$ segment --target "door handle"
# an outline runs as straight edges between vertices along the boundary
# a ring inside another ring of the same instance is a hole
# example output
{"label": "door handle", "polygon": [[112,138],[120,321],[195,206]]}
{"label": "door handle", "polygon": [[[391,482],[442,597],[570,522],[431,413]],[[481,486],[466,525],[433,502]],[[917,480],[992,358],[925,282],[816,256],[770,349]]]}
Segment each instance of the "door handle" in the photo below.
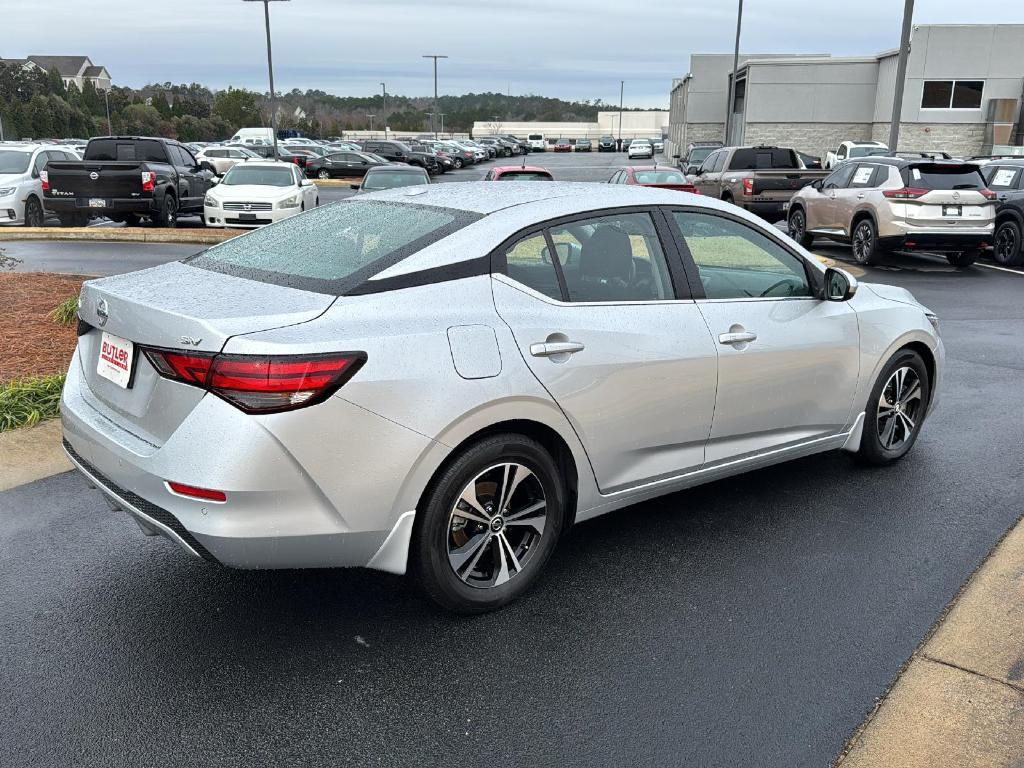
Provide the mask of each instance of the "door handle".
{"label": "door handle", "polygon": [[530,355],[537,357],[550,357],[558,355],[566,355],[575,353],[581,351],[585,348],[584,344],[577,342],[568,341],[564,342],[555,342],[535,343],[530,345]]}
{"label": "door handle", "polygon": [[741,344],[755,341],[758,334],[748,331],[743,332],[734,332],[724,333],[719,335],[719,343],[725,345]]}
{"label": "door handle", "polygon": [[865,193],[859,193],[857,196],[858,199],[863,199],[866,197]]}

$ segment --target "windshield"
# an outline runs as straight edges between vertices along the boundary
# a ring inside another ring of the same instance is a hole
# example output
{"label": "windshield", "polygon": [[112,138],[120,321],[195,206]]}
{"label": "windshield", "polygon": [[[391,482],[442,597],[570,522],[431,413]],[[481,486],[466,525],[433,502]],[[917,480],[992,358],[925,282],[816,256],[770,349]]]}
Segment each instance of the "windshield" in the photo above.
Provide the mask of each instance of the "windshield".
{"label": "windshield", "polygon": [[87,147],[84,158],[88,161],[146,161],[163,163],[167,161],[167,156],[161,142],[146,139],[136,140],[95,139],[90,141]]}
{"label": "windshield", "polygon": [[0,150],[0,174],[20,174],[27,171],[31,157],[31,152],[8,150]]}
{"label": "windshield", "polygon": [[634,173],[637,184],[683,184],[687,183],[684,175],[678,171],[668,170],[637,171]]}
{"label": "windshield", "polygon": [[866,146],[856,147],[850,147],[849,153],[849,157],[853,158],[873,156],[885,156],[891,153],[885,148],[874,146],[864,147]]}
{"label": "windshield", "polygon": [[514,171],[502,173],[497,180],[504,181],[553,181],[551,175],[545,172],[527,171]]}
{"label": "windshield", "polygon": [[287,187],[295,184],[291,169],[270,167],[234,165],[224,176],[221,185],[231,186],[236,185],[258,185],[280,187]]}
{"label": "windshield", "polygon": [[690,151],[686,161],[691,164],[699,164],[705,160],[716,148],[714,147],[704,147],[700,148],[695,148]]}
{"label": "windshield", "polygon": [[248,279],[338,295],[352,289],[374,274],[477,220],[481,215],[451,209],[385,201],[352,200],[318,208],[217,245],[187,260],[191,265]]}
{"label": "windshield", "polygon": [[429,183],[425,172],[419,172],[378,170],[367,173],[362,186],[363,191],[375,191],[408,186],[422,185]]}

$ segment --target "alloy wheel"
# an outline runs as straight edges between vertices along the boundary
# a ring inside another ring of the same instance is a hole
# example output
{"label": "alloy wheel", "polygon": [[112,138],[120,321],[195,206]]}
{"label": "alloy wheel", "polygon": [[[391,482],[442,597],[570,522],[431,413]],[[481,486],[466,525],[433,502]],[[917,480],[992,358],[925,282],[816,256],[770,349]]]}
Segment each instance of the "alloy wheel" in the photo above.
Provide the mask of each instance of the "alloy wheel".
{"label": "alloy wheel", "polygon": [[1013,263],[1017,256],[1019,249],[1019,244],[1013,227],[1009,226],[1002,226],[996,233],[994,247],[994,256],[996,261],[1001,264],[1009,264]]}
{"label": "alloy wheel", "polygon": [[39,202],[32,196],[26,204],[25,213],[25,227],[42,227],[44,224],[44,219],[43,210]]}
{"label": "alloy wheel", "polygon": [[323,179],[329,179],[330,175],[326,169],[322,169],[317,173],[318,178]]}
{"label": "alloy wheel", "polygon": [[789,224],[790,235],[792,239],[799,242],[803,238],[805,231],[805,226],[804,217],[802,211],[798,210],[792,213]]}
{"label": "alloy wheel", "polygon": [[883,388],[878,402],[876,423],[877,433],[882,447],[891,451],[899,450],[912,436],[917,428],[923,411],[923,388],[917,372],[909,366],[902,366],[893,372]]}
{"label": "alloy wheel", "polygon": [[855,229],[852,246],[855,257],[859,262],[866,262],[872,252],[873,246],[873,233],[871,227],[867,222],[863,222]]}
{"label": "alloy wheel", "polygon": [[487,468],[465,486],[450,513],[447,534],[447,553],[450,566],[458,578],[469,586],[486,589],[500,586],[522,573],[537,552],[548,523],[548,503],[540,480],[534,472],[521,463],[501,463]]}

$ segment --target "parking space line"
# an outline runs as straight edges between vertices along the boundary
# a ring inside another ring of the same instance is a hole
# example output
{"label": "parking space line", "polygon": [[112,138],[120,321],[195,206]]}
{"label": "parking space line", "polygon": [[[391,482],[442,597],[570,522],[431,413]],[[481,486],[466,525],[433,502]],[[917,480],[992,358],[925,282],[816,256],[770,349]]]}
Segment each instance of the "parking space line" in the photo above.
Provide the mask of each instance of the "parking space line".
{"label": "parking space line", "polygon": [[977,263],[974,265],[990,269],[992,269],[1009,273],[1024,277],[1024,271],[1012,269],[994,265]]}

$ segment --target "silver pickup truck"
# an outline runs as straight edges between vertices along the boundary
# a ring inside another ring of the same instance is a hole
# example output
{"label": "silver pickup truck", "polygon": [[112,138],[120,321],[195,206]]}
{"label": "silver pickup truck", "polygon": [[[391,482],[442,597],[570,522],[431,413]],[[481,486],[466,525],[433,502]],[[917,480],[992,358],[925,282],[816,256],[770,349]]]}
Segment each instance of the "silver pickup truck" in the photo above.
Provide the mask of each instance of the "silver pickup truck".
{"label": "silver pickup truck", "polygon": [[827,176],[829,171],[807,169],[796,151],[790,148],[766,146],[724,147],[710,154],[695,173],[688,178],[701,194],[726,200],[770,221],[785,219],[791,196],[801,188],[817,179]]}

